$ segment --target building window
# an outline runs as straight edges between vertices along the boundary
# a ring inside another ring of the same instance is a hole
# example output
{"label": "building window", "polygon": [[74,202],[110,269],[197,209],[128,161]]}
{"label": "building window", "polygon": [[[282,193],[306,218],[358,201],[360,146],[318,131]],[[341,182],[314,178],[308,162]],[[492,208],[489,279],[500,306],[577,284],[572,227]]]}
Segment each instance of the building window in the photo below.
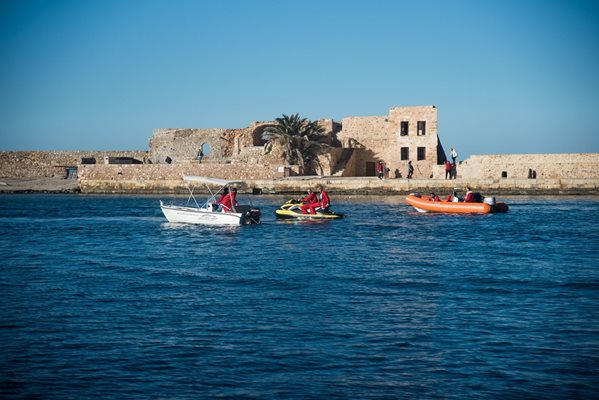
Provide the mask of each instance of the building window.
{"label": "building window", "polygon": [[401,147],[401,160],[409,160],[409,147]]}
{"label": "building window", "polygon": [[418,121],[417,124],[417,134],[420,136],[422,136],[426,134],[426,121]]}
{"label": "building window", "polygon": [[409,122],[407,121],[401,121],[400,126],[400,135],[403,136],[407,136],[409,131]]}
{"label": "building window", "polygon": [[426,158],[425,156],[426,154],[426,148],[424,147],[418,147],[417,150],[417,159],[418,161],[427,159]]}

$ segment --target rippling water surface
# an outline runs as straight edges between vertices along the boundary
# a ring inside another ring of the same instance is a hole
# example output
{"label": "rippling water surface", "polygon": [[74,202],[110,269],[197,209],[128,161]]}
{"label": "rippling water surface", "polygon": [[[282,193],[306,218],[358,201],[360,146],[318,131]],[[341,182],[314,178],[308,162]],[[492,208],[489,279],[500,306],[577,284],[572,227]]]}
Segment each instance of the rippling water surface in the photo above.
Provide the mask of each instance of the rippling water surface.
{"label": "rippling water surface", "polygon": [[4,398],[158,398],[181,399],[214,398],[432,398],[455,399],[490,398],[599,398],[599,197],[516,197],[506,199],[512,208],[508,214],[477,216],[415,214],[400,198],[333,198],[336,210],[348,213],[347,220],[297,223],[276,221],[272,213],[283,197],[251,197],[263,210],[263,223],[258,226],[219,228],[166,224],[155,197],[96,197],[65,195],[0,195],[0,396]]}

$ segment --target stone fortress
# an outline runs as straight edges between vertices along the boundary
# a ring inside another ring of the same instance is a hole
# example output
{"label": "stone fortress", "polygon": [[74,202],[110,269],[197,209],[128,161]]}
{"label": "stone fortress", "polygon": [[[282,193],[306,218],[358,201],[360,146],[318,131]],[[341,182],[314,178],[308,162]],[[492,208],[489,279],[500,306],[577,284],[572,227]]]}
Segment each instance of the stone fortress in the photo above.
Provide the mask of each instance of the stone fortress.
{"label": "stone fortress", "polygon": [[[319,176],[356,177],[375,176],[377,162],[382,160],[390,171],[405,169],[408,161],[412,160],[415,166],[414,178],[429,178],[435,166],[445,161],[445,153],[437,136],[437,110],[435,106],[392,108],[388,116],[380,117],[346,117],[339,123],[329,120],[319,120],[319,124],[326,129],[327,142],[331,145],[331,152],[321,157]],[[303,174],[297,166],[285,165],[284,159],[276,152],[266,154],[264,150],[265,141],[261,138],[265,128],[274,124],[273,122],[253,122],[249,127],[240,129],[155,129],[150,142],[149,161],[154,164],[168,162],[174,164],[198,164],[197,155],[201,148],[204,155],[202,163],[234,164],[241,170],[248,165],[253,169],[257,166],[265,166],[272,172],[278,171],[288,176]]]}
{"label": "stone fortress", "polygon": [[[386,116],[345,117],[339,122],[328,119],[318,121],[325,130],[331,150],[319,158],[321,167],[316,176],[307,177],[297,166],[286,164],[279,151],[266,152],[262,132],[275,121],[253,122],[248,127],[233,129],[216,128],[206,129],[154,129],[147,151],[113,152],[0,152],[0,178],[67,175],[76,168],[81,191],[92,193],[121,193],[136,192],[157,193],[182,191],[184,187],[181,177],[185,175],[209,176],[250,181],[252,187],[272,192],[305,190],[306,180],[319,179],[339,192],[358,193],[384,192],[397,193],[438,188],[450,191],[452,187],[469,184],[498,192],[574,192],[591,193],[598,190],[599,172],[599,153],[578,154],[475,155],[461,162],[458,158],[457,180],[445,180],[444,161],[448,158],[438,134],[437,108],[433,106],[393,107]],[[383,162],[393,179],[395,170],[401,173],[402,179],[376,180],[376,166],[379,161]],[[412,161],[414,171],[413,180],[406,179],[407,161]],[[197,160],[201,148],[203,154],[202,161]]]}

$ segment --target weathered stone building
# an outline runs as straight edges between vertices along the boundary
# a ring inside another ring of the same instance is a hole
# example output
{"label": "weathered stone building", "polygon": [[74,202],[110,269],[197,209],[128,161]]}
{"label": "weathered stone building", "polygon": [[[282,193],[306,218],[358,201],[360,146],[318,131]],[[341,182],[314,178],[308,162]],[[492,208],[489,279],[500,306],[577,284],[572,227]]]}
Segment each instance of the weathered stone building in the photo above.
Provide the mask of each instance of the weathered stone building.
{"label": "weathered stone building", "polygon": [[[330,152],[320,158],[322,169],[318,171],[318,175],[349,176],[375,176],[377,163],[380,159],[392,173],[398,168],[405,175],[407,163],[411,159],[415,168],[414,178],[432,177],[434,165],[445,161],[445,155],[437,134],[437,110],[435,106],[424,106],[420,107],[400,107],[392,108],[387,116],[359,117],[348,117],[337,123],[329,119],[318,121],[324,127],[332,148]],[[267,154],[264,150],[264,142],[261,137],[265,128],[275,122],[253,122],[249,127],[238,129],[155,129],[150,141],[149,158],[152,163],[197,163],[198,153],[202,150],[204,163],[236,164],[241,168],[246,165],[256,165],[269,166],[276,169],[287,168],[293,173],[301,173],[296,166],[287,166],[280,154],[275,151]]]}
{"label": "weathered stone building", "polygon": [[246,128],[234,129],[215,128],[209,129],[155,129],[150,140],[149,153],[150,162],[156,164],[166,163],[179,164],[199,163],[197,154],[202,150],[202,164],[235,164],[242,169],[244,165],[254,166],[259,165],[270,165],[275,166],[284,164],[280,156],[276,154],[264,154],[264,142],[261,138],[264,129],[273,123],[261,122],[254,122]]}
{"label": "weathered stone building", "polygon": [[344,149],[355,149],[351,162],[343,176],[373,176],[376,172],[376,164],[379,160],[383,161],[392,174],[397,168],[405,178],[407,170],[407,162],[411,160],[414,167],[414,178],[429,178],[433,175],[434,166],[445,161],[446,156],[437,134],[437,108],[433,106],[420,106],[416,107],[399,107],[391,108],[387,116],[357,117],[348,117],[341,120],[342,127],[337,137]]}

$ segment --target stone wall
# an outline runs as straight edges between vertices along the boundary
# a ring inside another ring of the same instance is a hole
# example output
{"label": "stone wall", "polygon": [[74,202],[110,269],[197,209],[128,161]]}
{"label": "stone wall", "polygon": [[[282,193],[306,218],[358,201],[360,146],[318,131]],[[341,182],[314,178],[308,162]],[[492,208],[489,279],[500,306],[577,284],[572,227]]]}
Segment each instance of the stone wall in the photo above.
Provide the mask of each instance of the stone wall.
{"label": "stone wall", "polygon": [[7,152],[0,152],[0,178],[7,178],[61,177],[65,175],[65,167],[76,166],[81,163],[82,158],[95,158],[97,163],[104,163],[105,158],[110,157],[132,157],[142,162],[148,153],[144,151],[9,151]]}
{"label": "stone wall", "polygon": [[[224,163],[283,166],[285,162],[279,148],[275,145],[270,153],[265,153],[264,146],[265,142],[262,138],[262,134],[268,126],[272,126],[275,122],[271,121],[254,121],[247,128],[233,129],[223,129],[219,128],[205,129],[175,129],[171,128],[155,129],[150,140],[149,158],[153,164],[165,164],[168,156],[172,164],[185,163],[196,160],[200,148],[206,149],[208,147],[211,151],[204,150],[203,163]],[[319,124],[325,129],[329,145],[333,143],[333,133],[338,130],[338,124],[329,119],[319,120]],[[325,169],[330,170],[332,166],[328,165]]]}
{"label": "stone wall", "polygon": [[[457,165],[457,178],[470,179],[529,179],[529,173],[535,172],[531,178],[540,179],[599,179],[599,153],[576,153],[572,154],[516,154],[494,155],[474,155]],[[443,166],[437,166],[434,173],[434,178],[443,179],[445,174]]]}
{"label": "stone wall", "polygon": [[186,175],[205,176],[215,177],[232,180],[241,179],[245,180],[264,179],[275,179],[284,176],[284,171],[279,168],[270,166],[205,163],[200,164],[191,162],[175,164],[111,165],[80,165],[78,173],[81,191],[85,193],[159,192],[180,192],[186,190],[186,185],[181,178]]}
{"label": "stone wall", "polygon": [[214,160],[220,161],[230,158],[235,134],[234,130],[220,129],[155,129],[149,143],[149,158],[153,164],[157,164],[166,163],[167,157],[171,159],[173,163],[187,162],[191,160],[196,160],[199,150],[205,144],[209,145],[210,150],[204,157],[205,163]]}
{"label": "stone wall", "polygon": [[[437,125],[437,110],[435,106],[422,106],[420,107],[400,107],[392,108],[386,117],[377,116],[367,117],[347,117],[342,120],[342,129],[338,134],[338,138],[344,147],[356,147],[366,150],[356,155],[355,166],[355,176],[362,176],[371,175],[373,171],[367,171],[367,163],[375,163],[382,160],[391,171],[399,169],[405,177],[406,173],[407,163],[410,159],[415,169],[414,178],[429,178],[433,172],[438,163],[445,160],[445,154],[438,138]],[[402,121],[406,122],[408,127],[407,134],[402,136],[401,127]],[[425,122],[425,130],[419,133],[417,129],[419,120]],[[401,147],[408,148],[408,157],[402,160]],[[423,160],[418,160],[418,147],[425,151]]]}

